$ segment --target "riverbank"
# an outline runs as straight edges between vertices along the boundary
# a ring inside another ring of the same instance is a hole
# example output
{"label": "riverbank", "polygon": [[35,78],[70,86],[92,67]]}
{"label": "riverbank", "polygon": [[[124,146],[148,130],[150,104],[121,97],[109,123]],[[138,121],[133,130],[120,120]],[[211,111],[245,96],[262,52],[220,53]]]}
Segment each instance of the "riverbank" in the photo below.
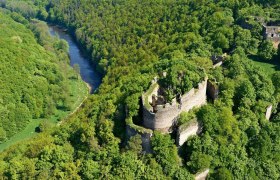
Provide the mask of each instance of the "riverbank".
{"label": "riverbank", "polygon": [[64,27],[62,28],[59,26],[51,24],[48,24],[50,34],[53,36],[58,36],[59,38],[64,40],[68,42],[69,46],[69,50],[70,64],[71,66],[78,65],[80,75],[84,82],[85,82],[90,86],[91,90],[90,92],[92,93],[98,88],[101,83],[102,76],[97,71],[91,62],[90,58],[86,53],[80,46],[76,41],[74,37],[70,35],[66,29]]}
{"label": "riverbank", "polygon": [[[63,108],[62,109],[58,108],[53,115],[48,118],[35,119],[31,119],[27,126],[22,130],[17,133],[6,141],[0,145],[0,152],[1,152],[10,146],[22,141],[28,140],[38,134],[38,127],[41,123],[45,121],[49,123],[53,126],[60,124],[71,115],[75,113],[82,105],[83,103],[89,95],[92,90],[92,86],[86,82],[85,83],[79,75],[78,78],[73,78],[75,73],[73,68],[70,66],[63,66],[65,72],[68,72],[68,80],[67,100],[71,110],[67,111]],[[69,55],[71,64],[72,65],[74,64],[73,61],[77,62],[77,59],[83,59],[76,55],[81,54],[78,50],[79,50],[76,44],[72,41],[68,42],[70,48]],[[70,52],[72,50],[74,52]]]}

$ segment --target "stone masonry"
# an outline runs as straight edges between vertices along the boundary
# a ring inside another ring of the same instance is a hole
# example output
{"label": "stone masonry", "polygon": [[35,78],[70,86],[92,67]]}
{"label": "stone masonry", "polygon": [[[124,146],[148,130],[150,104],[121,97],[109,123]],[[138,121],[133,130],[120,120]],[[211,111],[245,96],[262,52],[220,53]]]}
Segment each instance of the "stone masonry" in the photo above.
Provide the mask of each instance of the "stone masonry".
{"label": "stone masonry", "polygon": [[267,39],[272,41],[275,48],[278,48],[278,46],[280,42],[280,26],[264,26],[265,30],[265,34],[266,38]]}
{"label": "stone masonry", "polygon": [[208,169],[206,169],[206,170],[200,173],[195,176],[195,180],[206,180],[206,179],[208,175],[210,170]]}
{"label": "stone masonry", "polygon": [[266,114],[266,119],[269,120],[270,120],[270,118],[272,114],[272,110],[273,106],[271,105],[267,107]]}
{"label": "stone masonry", "polygon": [[190,124],[184,125],[184,124],[179,127],[177,131],[177,136],[176,140],[177,146],[181,146],[187,141],[190,136],[197,135],[202,131],[202,127],[201,126],[198,122],[197,119],[194,119],[193,122],[189,123]]}
{"label": "stone masonry", "polygon": [[[172,127],[176,124],[177,120],[178,117],[181,112],[187,112],[193,108],[195,107],[199,107],[207,103],[206,99],[207,79],[207,77],[205,80],[200,83],[199,84],[197,89],[193,88],[187,93],[182,96],[181,99],[181,105],[176,102],[176,98],[173,99],[172,103],[168,103],[161,105],[157,105],[157,112],[153,112],[153,110],[151,109],[147,109],[147,107],[143,106],[143,125],[147,128],[154,130],[158,130],[163,132],[166,133],[172,131]],[[146,97],[142,96],[142,102],[144,105],[145,98]],[[157,94],[153,94],[154,92],[153,93],[148,96],[158,95]],[[153,102],[149,102],[150,104]]]}

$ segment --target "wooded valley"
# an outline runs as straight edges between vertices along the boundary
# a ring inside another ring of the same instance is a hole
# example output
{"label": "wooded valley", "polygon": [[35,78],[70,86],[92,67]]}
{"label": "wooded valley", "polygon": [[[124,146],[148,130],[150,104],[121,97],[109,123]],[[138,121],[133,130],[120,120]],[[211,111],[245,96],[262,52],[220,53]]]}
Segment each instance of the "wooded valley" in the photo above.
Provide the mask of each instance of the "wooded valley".
{"label": "wooded valley", "polygon": [[[279,109],[280,95],[280,48],[275,48],[273,42],[264,36],[264,23],[280,24],[280,0],[165,0],[106,0],[102,1],[96,0],[0,0],[1,11],[0,18],[0,50],[1,54],[0,75],[0,142],[10,137],[25,126],[33,118],[48,118],[59,108],[72,109],[69,101],[69,81],[76,77],[72,69],[67,71],[63,67],[67,61],[67,42],[47,38],[43,23],[37,19],[54,23],[67,28],[77,41],[89,54],[94,65],[103,76],[102,83],[96,92],[88,97],[81,108],[64,123],[60,126],[48,128],[33,138],[10,147],[0,154],[0,179],[161,179],[194,179],[195,174],[209,168],[210,172],[207,179],[280,179],[280,113]],[[148,90],[154,77],[163,72],[167,72],[166,78],[160,78],[159,82],[168,92],[168,101],[179,93],[185,93],[198,84],[206,76],[219,86],[219,97],[214,101],[209,100],[207,104],[190,112],[190,116],[195,116],[204,124],[200,136],[193,136],[178,149],[172,134],[165,134],[155,131],[151,139],[152,153],[143,153],[140,134],[128,139],[126,135],[126,126],[129,121],[137,125],[141,124],[142,118],[140,98],[143,93]],[[227,54],[221,67],[213,68],[212,56],[219,56],[225,53]],[[266,108],[272,104],[273,112],[270,120],[266,119]]]}

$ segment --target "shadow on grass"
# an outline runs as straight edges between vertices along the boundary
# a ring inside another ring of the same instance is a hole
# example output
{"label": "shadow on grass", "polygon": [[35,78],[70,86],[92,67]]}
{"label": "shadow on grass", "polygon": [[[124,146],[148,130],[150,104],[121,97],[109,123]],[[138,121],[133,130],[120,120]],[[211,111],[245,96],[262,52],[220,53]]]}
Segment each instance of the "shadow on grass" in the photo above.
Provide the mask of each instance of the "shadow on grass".
{"label": "shadow on grass", "polygon": [[258,63],[259,65],[264,64],[262,65],[266,64],[270,67],[268,68],[273,68],[275,72],[276,71],[279,71],[280,69],[280,57],[278,56],[279,57],[275,56],[272,60],[266,60],[256,55],[252,55],[248,56],[249,58],[249,59],[253,60],[253,61]]}

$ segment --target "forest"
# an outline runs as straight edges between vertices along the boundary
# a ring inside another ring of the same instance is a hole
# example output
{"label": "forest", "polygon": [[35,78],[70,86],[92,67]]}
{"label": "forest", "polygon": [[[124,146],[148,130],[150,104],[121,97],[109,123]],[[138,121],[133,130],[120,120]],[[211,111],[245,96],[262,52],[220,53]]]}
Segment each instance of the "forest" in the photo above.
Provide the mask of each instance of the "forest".
{"label": "forest", "polygon": [[[195,174],[210,167],[209,179],[280,179],[280,112],[278,106],[280,99],[280,48],[274,48],[272,42],[264,39],[262,22],[276,22],[280,20],[280,0],[198,0],[145,0],[141,1],[133,0],[62,0],[1,0],[0,5],[17,23],[12,23],[10,30],[0,32],[8,34],[26,23],[36,22],[35,18],[58,24],[67,27],[80,44],[91,56],[92,61],[104,77],[101,85],[96,93],[88,97],[82,108],[59,127],[50,128],[32,139],[9,148],[0,154],[0,178],[7,179],[168,179],[194,179]],[[186,91],[197,83],[203,75],[199,69],[203,69],[207,76],[218,83],[220,91],[219,98],[197,110],[196,115],[203,123],[203,132],[198,136],[194,136],[183,145],[179,154],[172,135],[154,132],[151,144],[153,153],[142,153],[141,137],[137,135],[127,140],[125,135],[126,119],[130,118],[136,121],[141,118],[141,109],[139,100],[143,92],[149,88],[151,80],[164,69],[169,73],[167,78],[162,80],[163,85],[172,84],[171,94]],[[58,94],[48,88],[48,83],[52,87],[62,88],[63,76],[55,63],[46,62],[42,64],[44,68],[33,65],[44,53],[34,53],[32,62],[15,63],[11,57],[0,61],[17,65],[20,73],[34,73],[39,70],[46,75],[42,77],[30,76],[36,82],[47,81],[38,92],[48,92],[48,96],[55,102],[62,102],[52,97]],[[14,113],[14,107],[29,109],[30,113],[23,117],[39,117],[45,114],[44,101],[38,102],[34,105],[16,101],[17,97],[11,97],[14,101],[13,106],[7,106]],[[22,43],[24,48],[25,43],[36,42],[29,32],[24,36],[3,35],[6,43],[10,43],[11,51],[21,47],[12,44]],[[228,53],[223,66],[213,69],[210,56]],[[11,86],[19,87],[16,80],[24,77],[13,72],[14,81],[9,83],[1,78],[7,85],[0,94]],[[266,107],[273,104],[273,114],[269,122],[265,116]],[[183,81],[179,81],[175,78],[182,71],[184,75]],[[1,21],[13,21],[2,13]],[[24,94],[29,92],[13,92],[12,96]],[[58,47],[65,48],[64,43],[59,43]],[[0,99],[3,105],[9,100]],[[5,125],[0,127],[0,137]],[[39,52],[45,50],[36,46]],[[29,38],[27,42],[23,37]]]}
{"label": "forest", "polygon": [[[17,13],[13,13],[6,15],[1,11],[1,32],[0,36],[1,40],[1,65],[0,110],[1,114],[0,129],[0,143],[4,142],[8,139],[22,130],[32,121],[39,121],[39,119],[47,119],[54,115],[59,117],[59,112],[67,111],[73,109],[72,104],[76,97],[71,97],[73,93],[69,84],[73,84],[86,88],[80,80],[70,80],[69,77],[75,76],[75,72],[70,69],[68,55],[68,45],[61,40],[49,38],[48,31],[44,31],[46,28],[44,23],[37,21],[29,22]],[[16,19],[19,23],[15,22],[12,18]]]}

